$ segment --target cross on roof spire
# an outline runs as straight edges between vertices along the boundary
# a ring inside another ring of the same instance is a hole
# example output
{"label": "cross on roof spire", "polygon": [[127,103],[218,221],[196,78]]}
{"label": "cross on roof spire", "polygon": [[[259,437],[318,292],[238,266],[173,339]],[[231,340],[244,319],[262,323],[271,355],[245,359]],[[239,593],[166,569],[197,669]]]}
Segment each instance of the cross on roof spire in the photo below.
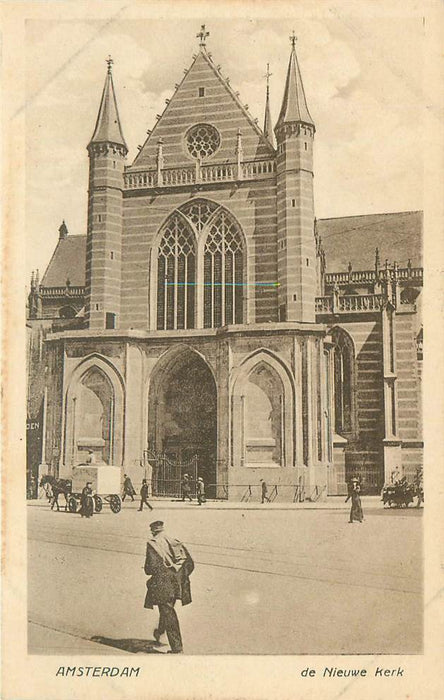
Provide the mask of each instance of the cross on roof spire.
{"label": "cross on roof spire", "polygon": [[273,75],[269,70],[269,63],[267,63],[267,71],[264,77],[266,78],[267,82],[267,88],[269,85],[269,78]]}
{"label": "cross on roof spire", "polygon": [[107,57],[106,62],[108,65],[108,73],[111,74],[112,70],[113,60],[111,56],[112,55],[108,55],[108,59]]}
{"label": "cross on roof spire", "polygon": [[210,32],[206,31],[206,25],[202,23],[200,32],[196,34],[196,38],[197,38],[201,39],[200,40],[199,44],[201,48],[206,46],[206,39],[210,34]]}
{"label": "cross on roof spire", "polygon": [[295,43],[296,45],[297,38],[295,34],[295,32],[293,29],[292,33],[289,38],[293,49],[295,48]]}

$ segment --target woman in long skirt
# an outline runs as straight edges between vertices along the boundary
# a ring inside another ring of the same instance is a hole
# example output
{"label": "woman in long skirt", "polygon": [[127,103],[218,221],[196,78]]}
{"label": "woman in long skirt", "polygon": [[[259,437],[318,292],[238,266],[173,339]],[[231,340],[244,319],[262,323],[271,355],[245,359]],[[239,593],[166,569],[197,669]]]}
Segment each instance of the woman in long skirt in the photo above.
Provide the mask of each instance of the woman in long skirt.
{"label": "woman in long skirt", "polygon": [[86,486],[83,488],[80,500],[81,506],[79,512],[82,517],[88,518],[93,516],[94,510],[94,502],[92,494],[91,482],[87,482]]}
{"label": "woman in long skirt", "polygon": [[361,503],[360,492],[360,486],[358,481],[354,481],[352,485],[352,489],[347,497],[345,503],[351,498],[351,507],[349,523],[353,523],[355,521],[362,522],[363,518],[363,512]]}

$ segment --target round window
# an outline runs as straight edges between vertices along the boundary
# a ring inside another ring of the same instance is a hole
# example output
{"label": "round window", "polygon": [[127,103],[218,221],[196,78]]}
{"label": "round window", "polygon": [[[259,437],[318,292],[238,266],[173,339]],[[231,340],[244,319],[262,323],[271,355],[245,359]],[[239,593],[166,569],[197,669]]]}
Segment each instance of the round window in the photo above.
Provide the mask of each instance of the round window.
{"label": "round window", "polygon": [[220,145],[220,135],[216,128],[208,124],[199,124],[190,128],[186,135],[186,142],[189,153],[194,158],[202,160],[216,152]]}

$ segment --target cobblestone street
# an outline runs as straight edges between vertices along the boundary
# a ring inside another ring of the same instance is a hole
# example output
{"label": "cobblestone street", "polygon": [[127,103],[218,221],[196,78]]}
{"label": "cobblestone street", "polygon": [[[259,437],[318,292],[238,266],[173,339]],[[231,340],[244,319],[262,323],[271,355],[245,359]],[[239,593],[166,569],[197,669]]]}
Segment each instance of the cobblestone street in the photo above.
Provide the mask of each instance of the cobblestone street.
{"label": "cobblestone street", "polygon": [[125,504],[118,516],[105,509],[88,521],[74,514],[51,512],[46,505],[28,506],[29,550],[29,652],[42,654],[119,653],[131,651],[158,652],[169,648],[155,646],[152,633],[157,620],[157,612],[143,609],[146,577],[142,569],[149,521],[162,518],[168,532],[187,543],[196,565],[192,580],[193,604],[183,608],[177,604],[185,648],[187,654],[233,654],[420,653],[422,648],[422,511],[417,509],[387,510],[374,499],[366,506],[364,498],[365,522],[348,524],[348,509],[343,502],[321,508],[244,507],[240,504],[210,504],[200,509],[196,505],[154,501],[155,511],[138,513],[135,504]]}

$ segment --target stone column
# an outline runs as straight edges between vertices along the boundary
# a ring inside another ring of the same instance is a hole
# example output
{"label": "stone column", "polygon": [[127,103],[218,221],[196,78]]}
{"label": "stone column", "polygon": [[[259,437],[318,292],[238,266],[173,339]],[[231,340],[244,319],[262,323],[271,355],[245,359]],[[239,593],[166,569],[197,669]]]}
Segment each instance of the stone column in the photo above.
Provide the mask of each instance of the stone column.
{"label": "stone column", "polygon": [[216,481],[218,488],[215,495],[224,495],[222,487],[228,483],[229,462],[234,458],[230,453],[230,437],[231,433],[230,418],[229,371],[230,353],[227,341],[220,341],[217,348],[216,380],[217,402],[217,443],[216,466]]}
{"label": "stone column", "polygon": [[299,467],[303,467],[303,442],[302,405],[302,384],[303,380],[302,373],[302,354],[301,339],[296,337],[294,339],[294,365],[295,387],[295,458],[295,464]]}
{"label": "stone column", "polygon": [[396,383],[397,376],[396,372],[395,343],[395,326],[393,316],[394,312],[386,306],[382,311],[382,313],[383,371],[384,393],[384,421],[385,431],[383,443],[384,447],[384,481],[389,483],[391,474],[397,467],[401,470],[401,442],[397,436]]}
{"label": "stone column", "polygon": [[143,415],[142,410],[144,399],[143,362],[141,348],[135,344],[128,343],[126,349],[125,367],[126,371],[126,390],[124,419],[125,423],[124,436],[124,469],[131,478],[137,490],[143,476],[143,471],[140,466],[143,455],[144,446],[142,441],[143,431],[142,419]]}

